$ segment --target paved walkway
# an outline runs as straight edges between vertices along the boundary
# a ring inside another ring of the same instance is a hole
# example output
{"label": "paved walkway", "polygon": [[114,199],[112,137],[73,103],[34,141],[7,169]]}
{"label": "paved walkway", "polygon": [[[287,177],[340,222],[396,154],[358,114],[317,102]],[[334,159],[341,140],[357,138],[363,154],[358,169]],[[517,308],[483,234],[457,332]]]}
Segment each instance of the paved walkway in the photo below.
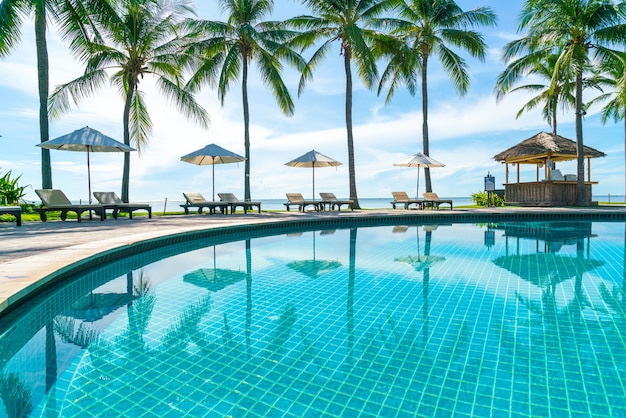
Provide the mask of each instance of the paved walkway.
{"label": "paved walkway", "polygon": [[0,224],[0,313],[46,282],[47,277],[69,265],[105,251],[150,239],[169,235],[212,228],[246,224],[254,224],[304,219],[366,217],[389,217],[413,215],[418,216],[449,216],[453,218],[461,215],[474,214],[479,215],[532,213],[543,214],[618,213],[626,215],[626,207],[604,208],[496,208],[449,210],[373,210],[309,213],[290,212],[256,213],[228,215],[202,215],[156,216],[151,220],[138,215],[132,220],[126,218],[79,222],[74,221],[26,222],[20,227],[5,223]]}

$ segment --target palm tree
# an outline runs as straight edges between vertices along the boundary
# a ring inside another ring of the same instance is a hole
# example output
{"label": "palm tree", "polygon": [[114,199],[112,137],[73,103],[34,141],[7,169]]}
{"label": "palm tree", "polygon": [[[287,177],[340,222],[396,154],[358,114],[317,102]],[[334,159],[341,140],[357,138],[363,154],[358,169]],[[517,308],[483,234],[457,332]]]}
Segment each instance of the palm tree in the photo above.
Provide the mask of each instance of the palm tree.
{"label": "palm tree", "polygon": [[[601,112],[601,119],[604,124],[611,118],[616,122],[623,121],[624,125],[624,139],[625,153],[624,157],[626,162],[626,65],[626,53],[622,52],[618,52],[610,64],[606,66],[604,73],[605,77],[602,78],[602,84],[611,90],[595,98],[592,102],[608,100]],[[625,186],[626,184],[626,172],[625,174]]]}
{"label": "palm tree", "polygon": [[[534,61],[528,61],[523,57],[508,65],[506,69],[500,74],[496,82],[496,97],[499,102],[506,94],[518,91],[525,91],[536,94],[519,111],[515,118],[519,118],[524,112],[529,112],[543,104],[542,111],[543,118],[552,126],[552,133],[557,135],[557,111],[559,107],[563,110],[575,107],[575,97],[572,90],[574,81],[570,74],[564,74],[553,80],[555,66],[558,59],[558,55],[550,55],[545,59]],[[539,82],[513,87],[525,75],[533,75],[545,80],[545,84]]]}
{"label": "palm tree", "polygon": [[251,201],[250,182],[250,122],[248,92],[248,73],[251,62],[256,61],[258,70],[263,81],[273,94],[280,109],[290,117],[294,111],[294,103],[281,75],[282,67],[281,58],[301,69],[305,63],[301,56],[284,44],[293,35],[292,31],[286,30],[282,22],[262,21],[273,10],[274,0],[220,0],[221,7],[228,15],[227,22],[207,21],[190,22],[189,26],[198,34],[205,36],[203,40],[194,44],[190,52],[199,57],[195,71],[188,83],[188,88],[194,91],[200,88],[204,83],[217,84],[218,97],[223,106],[226,94],[233,82],[241,79],[244,125],[245,168],[244,173],[244,201]]}
{"label": "palm tree", "polygon": [[[379,88],[379,93],[385,83],[389,83],[390,87],[387,97],[388,103],[399,85],[405,84],[411,94],[415,94],[418,81],[421,77],[423,154],[429,155],[428,103],[428,69],[431,56],[436,56],[459,94],[463,95],[467,92],[470,82],[467,63],[453,48],[463,50],[484,62],[487,47],[481,34],[472,29],[478,26],[492,26],[496,24],[496,15],[490,7],[482,7],[464,12],[453,0],[398,0],[399,19],[393,19],[389,21],[391,33],[399,40],[382,48],[382,52],[390,56],[390,60],[383,74]],[[432,187],[429,167],[425,169],[426,192],[432,192]]]}
{"label": "palm tree", "polygon": [[345,112],[348,152],[349,184],[350,199],[354,201],[354,208],[360,209],[356,186],[352,114],[352,77],[351,62],[355,62],[359,76],[369,89],[376,83],[378,75],[376,64],[377,57],[371,47],[375,39],[384,37],[381,33],[374,30],[385,22],[379,17],[393,6],[393,0],[303,0],[303,4],[316,14],[315,16],[299,16],[288,20],[288,24],[297,29],[305,29],[304,33],[292,40],[293,44],[302,47],[307,47],[322,42],[313,54],[300,80],[299,95],[303,90],[305,83],[311,76],[311,71],[326,55],[335,41],[339,42],[343,57],[346,80],[346,91]]}
{"label": "palm tree", "polygon": [[[124,144],[136,146],[140,153],[147,144],[152,126],[143,92],[139,88],[140,81],[147,75],[152,75],[161,92],[176,105],[178,110],[204,127],[208,127],[208,115],[189,91],[185,90],[182,76],[186,61],[185,55],[180,53],[186,39],[182,24],[184,18],[194,13],[187,0],[120,0],[115,2],[93,1],[89,18],[93,23],[90,39],[75,47],[86,64],[85,73],[78,78],[56,88],[49,101],[51,116],[57,116],[70,109],[70,98],[77,104],[93,93],[108,80],[118,88],[125,101],[123,113]],[[124,202],[129,202],[130,156],[125,152],[121,197]]]}
{"label": "palm tree", "polygon": [[[48,97],[49,93],[49,65],[46,36],[48,15],[59,17],[62,33],[72,39],[81,34],[71,30],[77,28],[70,23],[76,13],[59,14],[60,0],[2,0],[0,4],[0,57],[6,57],[19,42],[21,38],[21,26],[25,17],[34,15],[38,79],[40,142],[43,143],[49,139]],[[41,148],[42,189],[52,189],[52,180],[50,154],[50,149]],[[66,10],[74,9],[74,1],[66,0],[65,4]]]}
{"label": "palm tree", "polygon": [[573,73],[575,81],[575,99],[577,158],[577,205],[588,205],[584,181],[583,127],[582,118],[584,114],[583,93],[583,74],[593,60],[600,63],[605,62],[611,57],[613,52],[609,47],[623,42],[626,37],[626,26],[623,22],[623,18],[626,14],[626,3],[616,3],[610,0],[527,0],[523,7],[520,17],[519,31],[526,31],[526,36],[507,45],[503,57],[507,60],[523,56],[532,56],[533,60],[547,57],[554,54],[558,55],[552,79],[557,80],[564,71]]}

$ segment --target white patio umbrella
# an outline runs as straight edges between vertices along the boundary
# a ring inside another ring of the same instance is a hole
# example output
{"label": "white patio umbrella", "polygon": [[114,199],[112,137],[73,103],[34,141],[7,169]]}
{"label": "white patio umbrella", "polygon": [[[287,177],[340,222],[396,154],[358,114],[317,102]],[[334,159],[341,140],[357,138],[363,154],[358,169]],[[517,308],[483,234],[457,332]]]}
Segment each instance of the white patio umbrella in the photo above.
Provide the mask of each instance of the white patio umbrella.
{"label": "white patio umbrella", "polygon": [[36,145],[43,148],[49,149],[73,151],[87,152],[88,182],[89,202],[91,205],[92,199],[90,169],[90,152],[128,152],[135,151],[135,149],[107,136],[96,130],[87,126],[73,132]]}
{"label": "white patio umbrella", "polygon": [[313,195],[312,199],[315,200],[315,167],[326,167],[339,166],[343,164],[333,159],[314,150],[312,150],[299,157],[285,164],[285,165],[293,167],[312,167],[312,189]]}
{"label": "white patio umbrella", "polygon": [[419,179],[420,167],[444,167],[446,165],[428,156],[419,152],[398,162],[392,165],[396,166],[413,167],[417,167],[417,176],[416,199],[420,198],[419,197]]}
{"label": "white patio umbrella", "polygon": [[181,160],[192,164],[201,165],[213,165],[212,176],[212,200],[215,201],[215,188],[214,183],[215,177],[214,172],[216,164],[221,164],[236,163],[245,161],[245,158],[237,154],[227,150],[215,144],[210,144],[203,148],[181,157]]}

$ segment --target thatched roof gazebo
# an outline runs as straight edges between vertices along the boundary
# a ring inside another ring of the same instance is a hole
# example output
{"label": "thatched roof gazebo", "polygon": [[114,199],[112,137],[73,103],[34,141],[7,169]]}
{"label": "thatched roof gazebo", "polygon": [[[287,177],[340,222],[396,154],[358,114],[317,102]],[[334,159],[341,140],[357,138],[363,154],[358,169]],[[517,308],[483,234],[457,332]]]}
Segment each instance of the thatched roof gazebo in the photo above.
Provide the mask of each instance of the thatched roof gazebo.
{"label": "thatched roof gazebo", "polygon": [[[576,183],[576,175],[570,175],[563,177],[558,177],[552,173],[556,162],[568,161],[577,159],[577,149],[576,142],[556,134],[544,132],[539,133],[499,153],[493,157],[495,160],[506,164],[506,172],[505,195],[508,204],[536,205],[545,205],[550,206],[576,203],[576,188],[570,186]],[[587,160],[587,180],[588,188],[587,192],[589,203],[591,198],[591,184],[597,182],[591,182],[590,169],[590,158],[605,157],[605,153],[588,146],[584,146],[584,156]],[[521,164],[536,164],[536,182],[520,183],[520,168]],[[517,183],[509,183],[509,164],[517,167]],[[539,170],[543,166],[546,180],[539,182]],[[513,185],[524,185],[518,187]]]}
{"label": "thatched roof gazebo", "polygon": [[[576,142],[556,134],[544,132],[539,133],[525,140],[494,156],[494,160],[506,163],[535,164],[545,163],[548,158],[555,162],[573,160],[577,158],[577,151]],[[586,158],[595,158],[605,156],[605,153],[597,150],[588,146],[584,146],[584,154]]]}

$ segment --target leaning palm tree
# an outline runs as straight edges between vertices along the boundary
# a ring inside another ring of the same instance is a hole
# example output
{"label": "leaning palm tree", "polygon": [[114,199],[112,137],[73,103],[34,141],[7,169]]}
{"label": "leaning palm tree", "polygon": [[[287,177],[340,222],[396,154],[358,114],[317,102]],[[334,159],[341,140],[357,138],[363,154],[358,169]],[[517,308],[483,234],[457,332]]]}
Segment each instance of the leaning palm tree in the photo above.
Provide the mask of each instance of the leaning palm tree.
{"label": "leaning palm tree", "polygon": [[[412,95],[417,91],[417,85],[421,80],[423,153],[429,156],[428,99],[428,70],[431,57],[436,56],[459,94],[464,95],[469,87],[470,81],[467,62],[452,49],[458,49],[466,51],[473,57],[484,60],[487,47],[481,34],[472,29],[479,26],[492,26],[496,24],[496,15],[490,7],[481,7],[465,12],[452,0],[398,0],[399,18],[390,20],[391,33],[399,41],[382,48],[382,52],[391,58],[381,78],[379,93],[385,84],[389,83],[390,87],[387,96],[388,102],[400,84],[405,86]],[[425,167],[426,192],[432,192],[430,169]]]}
{"label": "leaning palm tree", "polygon": [[[195,100],[192,94],[184,89],[183,72],[186,61],[185,55],[180,53],[186,39],[182,24],[185,18],[193,14],[191,3],[186,0],[120,0],[115,2],[93,1],[89,18],[92,23],[90,40],[75,47],[86,64],[85,73],[77,79],[57,87],[50,98],[49,105],[52,116],[58,116],[70,109],[71,99],[77,104],[93,93],[108,80],[117,87],[124,99],[123,119],[124,141],[126,145],[133,145],[141,152],[148,142],[152,126],[143,92],[139,88],[140,81],[147,75],[154,75],[156,84],[162,93],[176,105],[178,110],[204,127],[208,127],[208,114]],[[129,202],[130,155],[125,152],[121,197],[124,202]]]}
{"label": "leaning palm tree", "polygon": [[[48,29],[47,18],[51,16],[59,20],[62,34],[73,41],[81,36],[81,32],[77,30],[78,26],[71,21],[81,14],[83,9],[81,1],[65,0],[2,0],[0,4],[0,57],[6,57],[19,42],[21,38],[21,28],[24,18],[34,14],[35,37],[37,60],[39,109],[40,143],[49,140],[49,119],[47,106],[49,91],[49,64],[46,35]],[[41,147],[42,189],[52,189],[52,179],[50,155],[50,150]],[[62,13],[60,7],[62,3],[67,13]]]}
{"label": "leaning palm tree", "polygon": [[374,29],[383,24],[382,15],[393,7],[393,0],[303,0],[303,4],[309,8],[315,15],[299,16],[288,20],[289,25],[296,28],[306,30],[293,40],[293,45],[304,47],[315,45],[320,42],[319,46],[313,54],[301,78],[299,89],[300,94],[311,75],[312,70],[327,54],[335,41],[339,42],[343,58],[346,80],[346,91],[345,112],[347,135],[349,179],[349,187],[350,199],[354,201],[354,208],[360,208],[358,200],[356,185],[353,131],[352,110],[352,75],[351,64],[353,60],[356,65],[358,74],[367,87],[371,88],[376,82],[378,75],[376,64],[377,56],[371,48],[374,40],[385,36]]}
{"label": "leaning palm tree", "polygon": [[244,126],[245,167],[244,174],[244,201],[251,201],[250,178],[250,122],[248,92],[248,75],[250,64],[255,61],[261,78],[273,94],[281,110],[290,117],[294,111],[294,103],[281,75],[282,69],[281,58],[301,69],[306,65],[301,56],[286,46],[285,42],[294,35],[292,31],[287,30],[281,22],[262,20],[273,11],[274,0],[220,0],[221,7],[228,15],[227,22],[209,21],[201,21],[189,22],[189,27],[198,35],[205,38],[195,43],[189,52],[198,58],[193,74],[188,83],[188,88],[192,91],[196,91],[206,83],[217,84],[218,97],[223,106],[226,94],[233,82],[241,80]]}
{"label": "leaning palm tree", "polygon": [[[620,52],[614,55],[614,59],[604,68],[604,76],[601,81],[601,84],[610,90],[596,98],[591,102],[602,101],[607,101],[601,112],[601,117],[602,123],[606,123],[610,118],[616,122],[623,121],[624,125],[624,139],[625,153],[624,157],[626,162],[626,63],[626,53]],[[626,184],[626,176],[625,178],[625,186]]]}
{"label": "leaning palm tree", "polygon": [[[558,59],[558,55],[552,55],[537,61],[527,60],[523,57],[508,65],[506,69],[500,74],[496,82],[496,97],[499,102],[506,94],[521,91],[536,94],[518,111],[516,118],[520,117],[523,113],[531,111],[542,105],[542,117],[551,125],[553,134],[557,134],[557,113],[559,109],[563,110],[575,107],[575,97],[573,93],[574,81],[570,74],[562,74],[554,79],[555,67]],[[513,87],[521,78],[528,75],[544,80],[544,83],[538,81],[534,83]]]}
{"label": "leaning palm tree", "polygon": [[526,0],[520,16],[519,31],[527,31],[525,36],[508,44],[503,55],[505,60],[531,55],[538,59],[545,58],[554,54],[558,55],[552,79],[556,81],[563,72],[573,72],[575,81],[575,100],[577,156],[577,205],[589,205],[584,182],[584,172],[583,131],[582,118],[584,114],[583,91],[584,71],[594,62],[606,62],[613,52],[609,47],[623,43],[626,38],[626,26],[623,22],[626,15],[626,4],[622,2],[618,3],[610,0]]}

